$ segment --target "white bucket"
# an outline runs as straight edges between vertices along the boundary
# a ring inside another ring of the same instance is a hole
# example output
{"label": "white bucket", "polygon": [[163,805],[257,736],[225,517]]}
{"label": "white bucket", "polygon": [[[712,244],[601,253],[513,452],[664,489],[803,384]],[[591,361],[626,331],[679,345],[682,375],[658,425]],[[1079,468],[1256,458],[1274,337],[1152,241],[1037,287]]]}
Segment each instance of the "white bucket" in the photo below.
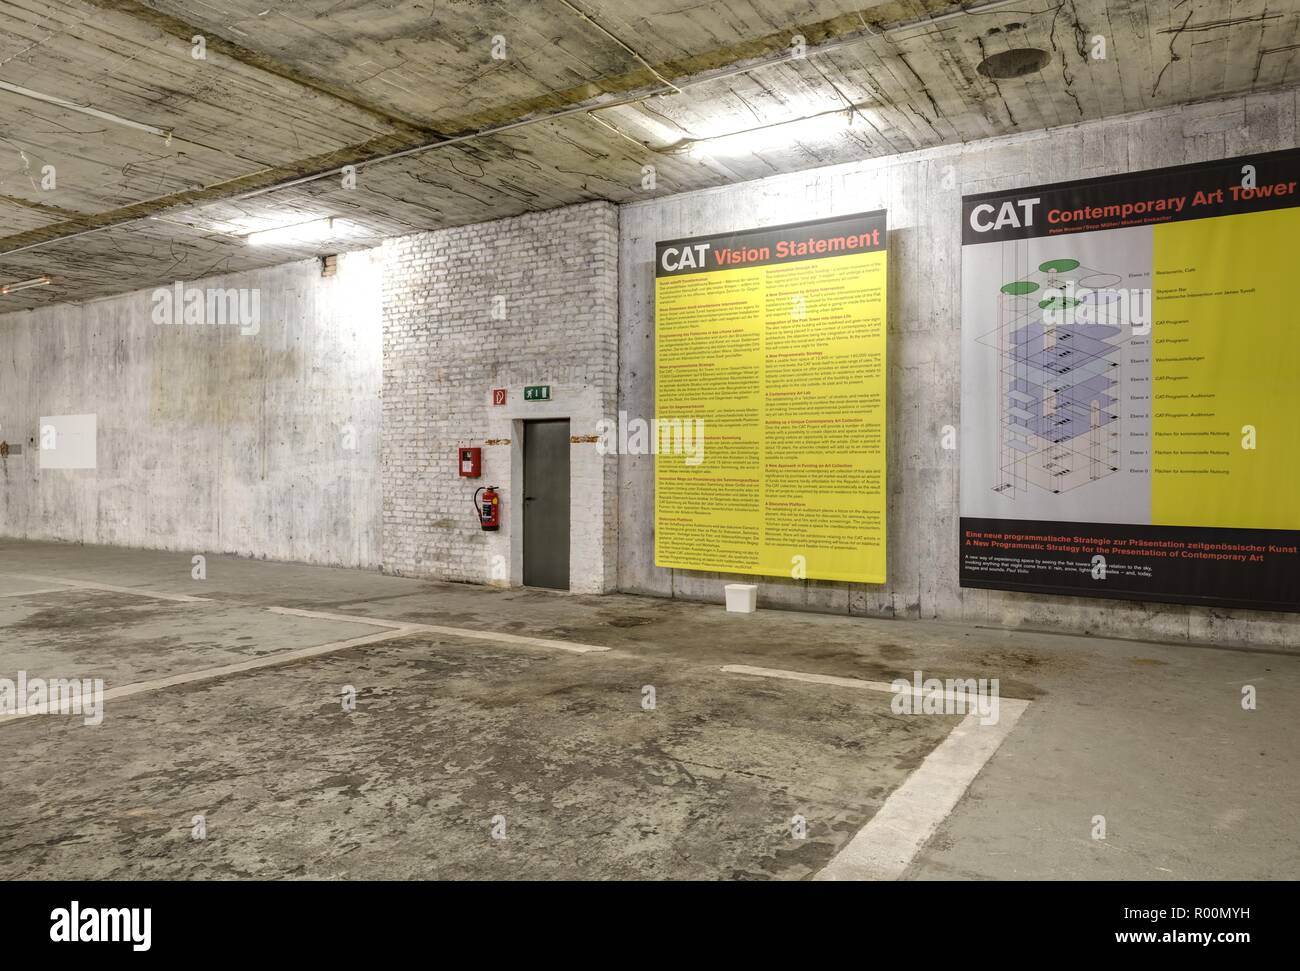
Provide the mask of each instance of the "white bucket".
{"label": "white bucket", "polygon": [[725,584],[725,593],[726,611],[731,612],[752,613],[756,611],[757,586],[752,584],[733,584]]}

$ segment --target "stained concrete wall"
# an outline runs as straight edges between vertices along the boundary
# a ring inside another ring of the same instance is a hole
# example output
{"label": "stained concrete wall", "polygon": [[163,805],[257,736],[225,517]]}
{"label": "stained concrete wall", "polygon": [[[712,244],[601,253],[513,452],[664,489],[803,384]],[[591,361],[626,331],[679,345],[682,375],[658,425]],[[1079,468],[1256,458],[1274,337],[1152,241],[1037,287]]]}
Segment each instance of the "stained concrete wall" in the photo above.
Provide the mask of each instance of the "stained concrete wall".
{"label": "stained concrete wall", "polygon": [[[568,418],[570,422],[570,589],[589,593],[613,590],[616,580],[616,458],[596,450],[597,421],[614,413],[617,376],[617,207],[599,201],[493,222],[396,238],[384,244],[384,326],[383,445],[385,570],[406,575],[506,585],[522,584],[522,426],[527,419]],[[471,501],[477,486],[498,485],[503,495],[501,529],[495,533],[479,530]],[[455,458],[461,445],[483,448],[483,478],[460,478]],[[524,400],[526,385],[550,385],[550,401]],[[492,391],[506,389],[506,403],[494,405]]]}
{"label": "stained concrete wall", "polygon": [[[882,587],[768,578],[759,582],[761,604],[899,618],[936,618],[958,622],[1182,641],[1291,646],[1300,634],[1300,619],[1289,615],[968,590],[958,587],[958,453],[941,448],[943,426],[959,426],[960,200],[962,194],[1120,173],[1297,146],[1297,92],[1293,91],[1158,112],[828,168],[626,205],[621,212],[620,273],[620,407],[634,417],[654,414],[653,265],[655,241],[887,208],[890,228],[888,510],[889,577]],[[649,457],[620,456],[619,586],[622,591],[720,601],[723,581],[755,579],[659,568],[653,565],[653,463]]]}
{"label": "stained concrete wall", "polygon": [[[381,361],[380,265],[369,252],[341,255],[337,276],[322,279],[319,261],[312,260],[187,284],[207,289],[236,288],[259,294],[258,328],[223,325],[160,326],[154,322],[154,291],[144,290],[113,298],[0,316],[0,440],[23,445],[22,453],[0,458],[0,535],[200,552],[212,551],[344,566],[377,567],[381,561],[380,404]],[[93,413],[98,417],[96,469],[41,469],[38,449],[41,417]]]}
{"label": "stained concrete wall", "polygon": [[[815,610],[1199,642],[1293,646],[1298,620],[1290,615],[964,590],[957,585],[958,454],[941,448],[943,427],[959,425],[960,196],[967,193],[1131,171],[1296,146],[1296,91],[1226,101],[822,169],[623,206],[599,203],[395,240],[381,250],[342,256],[338,277],[322,280],[315,260],[205,282],[214,286],[256,287],[262,295],[262,326],[256,337],[225,328],[160,328],[151,323],[149,290],[92,303],[0,316],[0,440],[23,444],[24,454],[0,458],[0,535],[198,551],[211,550],[490,582],[519,582],[517,518],[519,422],[528,417],[571,416],[575,438],[590,439],[598,417],[653,415],[653,245],[664,239],[887,208],[890,222],[889,581],[881,587],[778,579],[760,580],[762,603]],[[575,587],[720,601],[724,575],[659,569],[653,566],[653,471],[649,456],[596,457],[593,441],[573,442]],[[42,415],[97,414],[100,466],[94,470],[39,470],[36,444]],[[488,538],[474,529],[465,481],[454,478],[454,447],[489,440],[484,457],[507,492],[506,530]],[[523,405],[522,385],[551,383],[559,397],[547,406]],[[508,388],[508,408],[490,405],[492,387]],[[381,278],[388,287],[388,319],[381,324]],[[590,251],[580,260],[567,243],[580,237]],[[495,295],[505,296],[505,318],[493,316]],[[381,464],[381,377],[385,403]]]}

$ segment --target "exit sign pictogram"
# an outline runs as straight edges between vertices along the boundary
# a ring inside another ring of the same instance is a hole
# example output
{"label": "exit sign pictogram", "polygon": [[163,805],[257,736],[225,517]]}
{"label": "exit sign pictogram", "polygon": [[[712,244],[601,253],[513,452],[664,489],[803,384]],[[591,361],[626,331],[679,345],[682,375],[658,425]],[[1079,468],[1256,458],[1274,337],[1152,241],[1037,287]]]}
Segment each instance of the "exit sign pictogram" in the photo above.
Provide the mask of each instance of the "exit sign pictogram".
{"label": "exit sign pictogram", "polygon": [[551,397],[551,386],[526,386],[524,390],[524,399],[528,401],[548,401]]}

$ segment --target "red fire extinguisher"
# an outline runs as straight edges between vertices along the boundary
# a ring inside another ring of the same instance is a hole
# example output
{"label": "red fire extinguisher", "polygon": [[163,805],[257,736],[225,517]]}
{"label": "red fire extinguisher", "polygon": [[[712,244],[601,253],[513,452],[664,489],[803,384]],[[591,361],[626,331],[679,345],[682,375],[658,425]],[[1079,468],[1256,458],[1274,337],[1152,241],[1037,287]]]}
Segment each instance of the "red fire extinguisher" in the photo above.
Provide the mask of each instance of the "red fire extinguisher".
{"label": "red fire extinguisher", "polygon": [[[486,531],[494,531],[499,529],[499,496],[494,485],[487,487],[481,487],[474,493],[474,503],[481,528]],[[482,492],[482,499],[478,497]]]}

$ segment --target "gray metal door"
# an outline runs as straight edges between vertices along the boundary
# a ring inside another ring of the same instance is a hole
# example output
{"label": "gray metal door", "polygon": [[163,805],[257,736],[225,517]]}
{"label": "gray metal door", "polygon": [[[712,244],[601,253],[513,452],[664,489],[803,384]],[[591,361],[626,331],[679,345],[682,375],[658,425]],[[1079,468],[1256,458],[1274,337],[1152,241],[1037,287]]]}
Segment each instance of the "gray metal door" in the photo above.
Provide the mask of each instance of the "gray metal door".
{"label": "gray metal door", "polygon": [[524,422],[524,466],[523,555],[525,585],[563,589],[569,589],[570,475],[570,425],[568,420],[541,420]]}

